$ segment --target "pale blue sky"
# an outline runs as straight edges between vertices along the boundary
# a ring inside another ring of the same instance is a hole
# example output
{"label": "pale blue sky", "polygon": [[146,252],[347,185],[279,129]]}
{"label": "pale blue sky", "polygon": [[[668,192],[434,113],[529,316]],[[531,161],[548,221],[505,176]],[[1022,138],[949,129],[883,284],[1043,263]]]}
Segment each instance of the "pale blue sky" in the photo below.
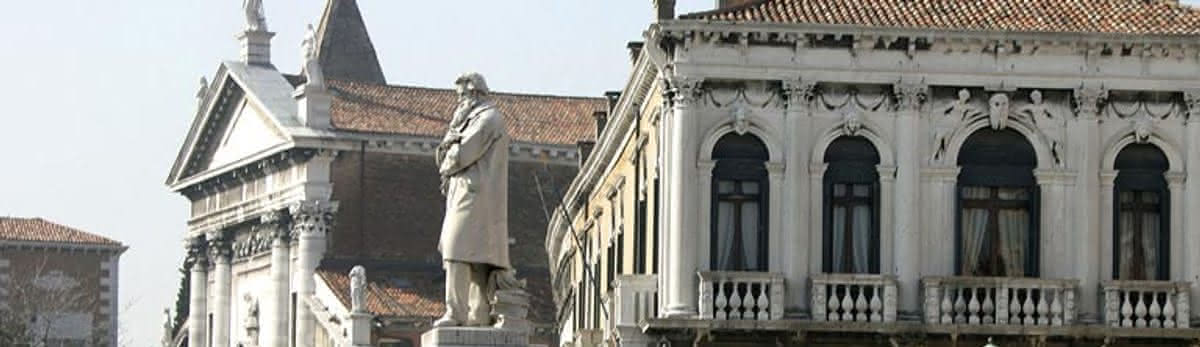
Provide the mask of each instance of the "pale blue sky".
{"label": "pale blue sky", "polygon": [[[185,0],[55,1],[12,1],[0,13],[0,32],[8,33],[0,57],[6,79],[0,86],[0,199],[0,215],[44,218],[121,240],[132,248],[124,255],[121,270],[122,338],[131,346],[156,346],[161,335],[162,309],[174,305],[187,209],[184,199],[167,191],[163,182],[193,115],[198,78],[215,72],[218,61],[237,58],[238,48],[232,35],[241,28],[240,0]],[[630,65],[624,43],[639,39],[652,15],[649,0],[577,0],[465,1],[359,0],[390,84],[449,87],[455,75],[468,69],[485,73],[494,89],[513,91],[598,96],[606,90],[621,89]],[[298,47],[304,24],[316,21],[325,0],[265,0],[270,28],[278,33],[273,50],[277,67],[286,72],[298,71]],[[708,9],[715,0],[680,0],[680,13]]]}

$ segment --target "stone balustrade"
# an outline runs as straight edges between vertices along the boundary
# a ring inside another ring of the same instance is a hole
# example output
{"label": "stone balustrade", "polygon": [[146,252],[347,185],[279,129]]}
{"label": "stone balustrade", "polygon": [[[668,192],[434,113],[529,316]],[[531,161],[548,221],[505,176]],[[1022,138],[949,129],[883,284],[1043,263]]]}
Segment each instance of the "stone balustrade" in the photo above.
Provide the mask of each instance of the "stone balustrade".
{"label": "stone balustrade", "polygon": [[811,278],[811,303],[813,320],[820,321],[881,322],[895,322],[897,310],[897,283],[894,276],[884,275],[849,274],[821,274]]}
{"label": "stone balustrade", "polygon": [[657,317],[658,299],[657,275],[620,275],[615,278],[612,300],[610,308],[614,318],[610,320],[615,327],[635,327],[647,319]]}
{"label": "stone balustrade", "polygon": [[925,323],[931,324],[1011,325],[1040,326],[1060,326],[1074,324],[1076,317],[1076,291],[1079,283],[1075,280],[997,277],[929,277],[922,280],[923,288]]}
{"label": "stone balustrade", "polygon": [[779,273],[759,272],[733,272],[714,271],[699,273],[699,305],[700,317],[704,319],[731,320],[778,320],[783,318],[785,304],[784,297],[785,288],[783,275]]}
{"label": "stone balustrade", "polygon": [[1104,315],[1106,324],[1113,327],[1158,328],[1189,328],[1190,301],[1189,294],[1190,282],[1149,281],[1105,281],[1100,285],[1104,295]]}

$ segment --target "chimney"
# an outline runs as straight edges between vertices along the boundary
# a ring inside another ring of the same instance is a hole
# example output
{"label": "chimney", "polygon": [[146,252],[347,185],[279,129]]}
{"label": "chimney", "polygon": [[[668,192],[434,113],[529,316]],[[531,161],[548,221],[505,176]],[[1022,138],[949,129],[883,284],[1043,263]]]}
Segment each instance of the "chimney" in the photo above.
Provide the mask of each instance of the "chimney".
{"label": "chimney", "polygon": [[607,124],[608,112],[606,111],[596,111],[592,114],[595,121],[596,129],[595,134],[597,141],[601,136],[603,131]]}
{"label": "chimney", "polygon": [[751,3],[758,1],[756,0],[716,0],[716,9],[721,9],[745,5]]}
{"label": "chimney", "polygon": [[644,46],[644,42],[640,41],[632,41],[627,43],[627,48],[629,52],[631,60],[635,64]]}
{"label": "chimney", "polygon": [[656,21],[670,20],[675,19],[675,10],[676,0],[653,0],[653,2],[656,14]]}
{"label": "chimney", "polygon": [[590,156],[593,150],[595,145],[595,141],[578,141],[577,146],[579,154],[579,161],[578,166],[581,168]]}
{"label": "chimney", "polygon": [[608,114],[615,114],[615,107],[621,95],[621,91],[609,91],[605,92],[604,96],[607,100],[608,104]]}

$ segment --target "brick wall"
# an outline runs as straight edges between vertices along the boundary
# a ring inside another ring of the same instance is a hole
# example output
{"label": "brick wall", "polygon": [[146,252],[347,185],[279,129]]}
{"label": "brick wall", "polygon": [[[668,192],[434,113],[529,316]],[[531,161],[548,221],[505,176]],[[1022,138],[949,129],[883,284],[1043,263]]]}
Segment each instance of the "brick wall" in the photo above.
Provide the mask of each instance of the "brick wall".
{"label": "brick wall", "polygon": [[[109,252],[56,249],[5,248],[0,257],[0,283],[3,287],[0,298],[17,312],[68,313],[78,317],[56,323],[58,331],[51,332],[52,336],[75,338],[83,337],[94,341],[99,345],[110,345],[115,342],[116,318],[116,257]],[[57,290],[52,288],[71,288],[68,290]]]}

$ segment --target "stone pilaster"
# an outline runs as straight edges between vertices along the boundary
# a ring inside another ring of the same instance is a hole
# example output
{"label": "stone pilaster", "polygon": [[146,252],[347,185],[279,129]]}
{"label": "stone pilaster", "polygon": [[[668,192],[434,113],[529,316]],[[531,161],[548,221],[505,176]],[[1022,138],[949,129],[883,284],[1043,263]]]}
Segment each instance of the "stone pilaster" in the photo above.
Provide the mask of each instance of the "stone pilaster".
{"label": "stone pilaster", "polygon": [[228,233],[218,231],[207,235],[209,258],[213,265],[212,273],[210,275],[214,276],[211,297],[213,301],[212,306],[212,340],[209,346],[214,347],[230,347],[232,274],[231,266],[232,254],[231,244]]}
{"label": "stone pilaster", "polygon": [[[1078,244],[1087,245],[1083,247],[1075,247],[1074,276],[1080,280],[1080,303],[1099,303],[1098,290],[1100,281],[1110,279],[1101,277],[1100,269],[1110,263],[1101,262],[1101,240],[1112,233],[1104,234],[1101,225],[1102,206],[1100,174],[1081,174],[1076,176],[1072,206],[1074,207],[1075,233],[1069,237]],[[1066,160],[1078,173],[1095,173],[1101,170],[1101,158],[1103,149],[1100,144],[1099,115],[1100,106],[1108,94],[1101,88],[1089,87],[1076,89],[1073,96],[1076,106],[1076,115],[1068,130],[1071,134],[1068,150],[1076,154]],[[1099,310],[1093,305],[1080,305],[1079,320],[1087,322],[1099,320]]]}
{"label": "stone pilaster", "polygon": [[[783,81],[783,93],[786,99],[786,104],[784,120],[786,129],[793,136],[785,136],[787,157],[786,161],[794,168],[799,168],[784,175],[783,208],[807,206],[806,200],[810,190],[808,174],[804,168],[810,160],[809,155],[812,135],[808,133],[812,127],[812,119],[810,115],[810,107],[816,85],[814,81],[801,80]],[[809,219],[809,211],[805,208],[792,208],[781,216],[783,228],[779,231],[782,236],[780,244],[791,251],[782,253],[784,266],[781,270],[785,273],[788,283],[806,283],[810,274],[809,267],[810,242],[808,234],[796,230]],[[808,300],[788,300],[785,310],[789,315],[807,310]],[[807,298],[808,285],[789,285],[787,289],[787,298]]]}
{"label": "stone pilaster", "polygon": [[208,346],[207,341],[207,304],[208,260],[206,242],[201,238],[190,240],[187,246],[188,255],[185,264],[190,269],[190,281],[188,331],[188,346]]}
{"label": "stone pilaster", "polygon": [[264,319],[262,325],[262,346],[286,346],[288,342],[290,279],[290,233],[286,226],[285,215],[280,211],[272,211],[260,217],[260,227],[272,238],[271,260],[269,272],[270,278],[269,295],[262,300],[263,305],[262,310]]}
{"label": "stone pilaster", "polygon": [[332,230],[333,216],[337,209],[337,203],[323,200],[307,200],[290,205],[289,210],[292,220],[291,227],[292,237],[298,239],[299,254],[297,256],[297,267],[294,271],[297,297],[295,317],[296,321],[296,342],[295,347],[312,347],[314,343],[314,334],[316,327],[315,319],[311,309],[307,304],[307,300],[315,293],[315,285],[314,278],[315,270],[322,258],[325,250],[326,234]]}
{"label": "stone pilaster", "polygon": [[[1200,174],[1200,90],[1193,90],[1184,92],[1184,97],[1187,107],[1185,155],[1186,159],[1185,173]],[[1200,252],[1190,251],[1186,253],[1184,277],[1172,280],[1186,280],[1192,282],[1191,291],[1191,298],[1200,298],[1200,256]],[[1200,217],[1193,214],[1185,214],[1183,218],[1184,240],[1172,241],[1181,243],[1189,250],[1195,250],[1200,249]],[[1200,178],[1193,177],[1192,179],[1185,179],[1184,186],[1186,192],[1184,204],[1188,211],[1200,211]],[[1192,322],[1200,321],[1200,310],[1192,310]]]}
{"label": "stone pilaster", "polygon": [[669,281],[666,312],[667,317],[694,317],[697,313],[697,273],[698,269],[697,244],[700,237],[698,228],[690,228],[697,219],[697,212],[688,207],[697,199],[688,192],[705,191],[689,185],[695,181],[687,172],[695,170],[694,155],[687,151],[695,141],[695,108],[700,92],[701,80],[681,77],[670,80],[670,92],[673,102],[672,111],[664,122],[667,139],[664,183],[669,187],[665,197],[669,204],[663,225],[667,230],[670,245],[668,258],[672,260],[666,275],[672,277]]}
{"label": "stone pilaster", "polygon": [[900,288],[899,312],[903,316],[914,317],[919,314],[918,286],[921,274],[918,266],[921,253],[920,213],[917,209],[920,205],[920,175],[921,157],[920,153],[922,137],[919,114],[929,94],[928,86],[921,83],[902,83],[895,84],[893,88],[897,103],[896,116],[897,171],[895,185],[894,203],[896,256],[894,272],[897,276]]}

